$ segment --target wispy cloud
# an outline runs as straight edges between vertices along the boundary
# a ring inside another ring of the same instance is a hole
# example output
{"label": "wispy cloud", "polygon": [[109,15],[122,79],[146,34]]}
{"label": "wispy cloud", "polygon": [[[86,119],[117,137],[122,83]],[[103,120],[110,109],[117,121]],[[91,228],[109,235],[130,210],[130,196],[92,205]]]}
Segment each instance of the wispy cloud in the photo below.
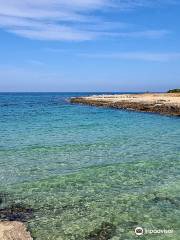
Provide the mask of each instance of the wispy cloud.
{"label": "wispy cloud", "polygon": [[42,67],[40,66],[45,66],[45,63],[43,61],[32,59],[28,60],[27,59],[27,63],[33,66]]}
{"label": "wispy cloud", "polygon": [[[107,36],[110,37],[161,37],[168,33],[164,30],[150,30],[139,32],[122,32],[122,28],[127,27],[127,24],[123,23],[107,21],[106,16],[107,10],[116,11],[125,10],[134,8],[154,5],[152,0],[78,0],[70,0],[72,1],[64,0],[22,0],[24,1],[16,0],[0,0],[0,27],[7,31],[26,38],[42,40],[69,40],[80,41],[96,39]],[[95,12],[99,11],[103,12],[106,9],[103,19],[96,16]],[[157,0],[157,2],[168,3],[168,0]]]}
{"label": "wispy cloud", "polygon": [[144,31],[124,32],[119,33],[119,36],[126,37],[136,37],[134,38],[139,37],[154,38],[159,38],[164,36],[170,33],[170,31],[164,30],[146,30]]}
{"label": "wispy cloud", "polygon": [[79,54],[79,56],[91,58],[107,59],[124,60],[134,60],[147,61],[151,61],[164,62],[174,60],[180,60],[180,52],[176,53],[162,53],[144,52],[124,52],[120,53],[111,53],[93,54]]}

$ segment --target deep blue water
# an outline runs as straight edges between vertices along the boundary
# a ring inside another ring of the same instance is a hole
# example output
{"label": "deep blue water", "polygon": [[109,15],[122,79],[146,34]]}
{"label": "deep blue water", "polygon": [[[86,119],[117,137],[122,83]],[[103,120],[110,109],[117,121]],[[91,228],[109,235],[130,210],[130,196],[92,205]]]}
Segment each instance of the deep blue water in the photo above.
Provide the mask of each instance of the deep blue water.
{"label": "deep blue water", "polygon": [[[136,225],[152,228],[171,228],[175,229],[173,236],[155,235],[151,239],[178,239],[178,234],[180,214],[180,184],[179,178],[180,172],[180,118],[164,116],[154,114],[70,104],[69,99],[74,96],[91,95],[96,93],[0,93],[0,173],[1,189],[11,195],[11,199],[7,199],[7,205],[14,201],[26,204],[34,209],[34,215],[27,223],[34,237],[39,240],[68,239],[92,239],[93,232],[101,228],[105,222],[113,225],[111,237],[106,239],[135,239],[133,231]],[[148,235],[142,239],[150,239]]]}

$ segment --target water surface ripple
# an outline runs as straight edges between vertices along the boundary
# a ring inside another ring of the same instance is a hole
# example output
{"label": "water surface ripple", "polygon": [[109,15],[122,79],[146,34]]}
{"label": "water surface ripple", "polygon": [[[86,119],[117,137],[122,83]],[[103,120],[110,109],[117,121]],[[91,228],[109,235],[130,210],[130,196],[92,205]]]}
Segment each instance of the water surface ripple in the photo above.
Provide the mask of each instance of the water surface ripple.
{"label": "water surface ripple", "polygon": [[142,239],[152,239],[156,240],[167,239],[179,240],[180,230],[180,118],[176,117],[161,116],[157,114],[142,113],[127,111],[70,104],[68,100],[70,97],[91,94],[89,93],[31,93],[7,94],[0,93],[0,203],[1,209],[10,207],[14,204],[21,204],[32,209],[34,215],[27,219],[27,224],[35,240],[91,240],[95,239],[128,240],[135,239],[134,228],[140,226],[149,229],[174,229],[174,234],[164,235],[144,235]]}

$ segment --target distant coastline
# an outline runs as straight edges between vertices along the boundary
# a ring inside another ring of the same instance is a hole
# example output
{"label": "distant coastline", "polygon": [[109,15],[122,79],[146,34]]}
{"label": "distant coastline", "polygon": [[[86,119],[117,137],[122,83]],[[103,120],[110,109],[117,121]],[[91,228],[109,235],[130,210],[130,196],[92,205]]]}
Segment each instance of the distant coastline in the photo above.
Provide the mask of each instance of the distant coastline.
{"label": "distant coastline", "polygon": [[126,94],[104,95],[95,95],[87,97],[79,97],[71,98],[71,103],[81,104],[85,104],[95,106],[108,107],[120,109],[125,109],[145,112],[149,112],[163,114],[167,115],[180,116],[180,92],[174,92],[176,93],[169,92],[171,93],[155,93],[133,94]]}

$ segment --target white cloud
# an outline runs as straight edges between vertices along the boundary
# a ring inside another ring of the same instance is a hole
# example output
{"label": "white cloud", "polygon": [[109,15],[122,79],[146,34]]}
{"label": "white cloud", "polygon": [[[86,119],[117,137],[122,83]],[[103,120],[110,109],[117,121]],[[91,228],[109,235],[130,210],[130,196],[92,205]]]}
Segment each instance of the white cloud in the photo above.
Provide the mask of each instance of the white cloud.
{"label": "white cloud", "polygon": [[[11,0],[0,0],[0,27],[7,31],[26,38],[42,40],[72,40],[79,41],[90,40],[106,36],[119,37],[159,37],[163,36],[168,32],[155,30],[140,32],[122,32],[119,30],[127,24],[115,22],[112,23],[106,20],[106,13],[103,20],[94,15],[97,10],[102,12],[105,10],[117,10],[129,9],[151,5],[155,1],[149,0],[76,0]],[[164,2],[169,0],[157,0],[157,2]]]}

